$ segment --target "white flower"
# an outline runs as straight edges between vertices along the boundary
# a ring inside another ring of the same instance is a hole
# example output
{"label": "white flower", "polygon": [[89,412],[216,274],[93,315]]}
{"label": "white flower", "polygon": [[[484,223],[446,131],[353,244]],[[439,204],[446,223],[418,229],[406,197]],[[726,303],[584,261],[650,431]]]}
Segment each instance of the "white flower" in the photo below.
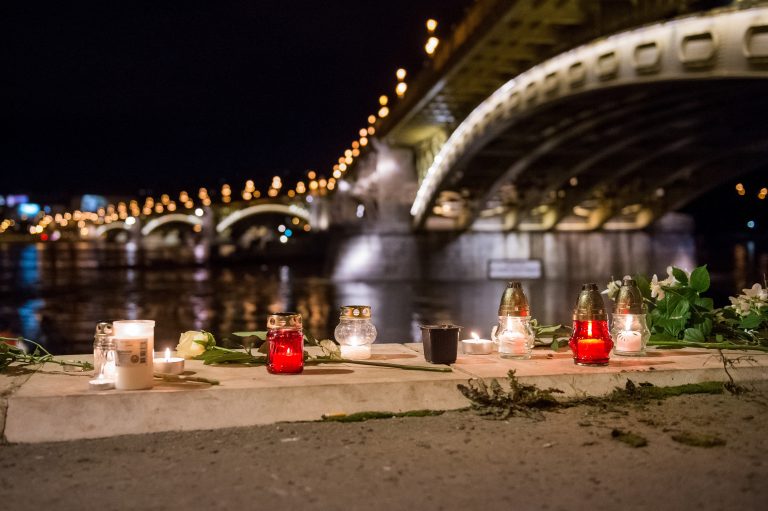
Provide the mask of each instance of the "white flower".
{"label": "white flower", "polygon": [[659,281],[657,276],[658,275],[654,274],[650,283],[651,293],[651,297],[654,298],[663,299],[665,295],[663,288],[662,290],[662,285],[668,285],[667,281]]}
{"label": "white flower", "polygon": [[749,289],[743,289],[743,294],[750,298],[755,298],[759,300],[764,300],[768,299],[768,289],[763,289],[761,285],[756,283]]}
{"label": "white flower", "polygon": [[608,282],[607,287],[601,294],[605,294],[612,300],[614,300],[616,295],[617,295],[621,286],[622,282],[618,280]]}
{"label": "white flower", "polygon": [[204,345],[195,341],[200,341],[207,342],[208,338],[206,333],[199,331],[186,331],[180,335],[179,342],[176,348],[177,355],[187,359],[191,359],[204,353],[206,349]]}

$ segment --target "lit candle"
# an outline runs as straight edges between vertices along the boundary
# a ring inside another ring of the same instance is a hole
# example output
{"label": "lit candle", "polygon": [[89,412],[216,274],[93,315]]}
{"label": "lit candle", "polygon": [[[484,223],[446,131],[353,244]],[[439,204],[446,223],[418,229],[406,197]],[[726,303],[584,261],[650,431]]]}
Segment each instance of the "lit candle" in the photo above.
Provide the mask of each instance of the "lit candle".
{"label": "lit candle", "polygon": [[164,357],[160,357],[157,353],[154,360],[154,369],[155,373],[172,374],[176,375],[184,373],[184,359],[180,357],[171,357],[171,353],[170,348],[166,348],[164,355]]}
{"label": "lit candle", "polygon": [[113,333],[116,345],[116,378],[115,387],[119,390],[131,390],[150,389],[153,385],[153,364],[154,330],[155,321],[149,320],[122,320],[113,322]]}
{"label": "lit candle", "polygon": [[514,355],[523,355],[528,353],[528,336],[524,333],[510,326],[509,329],[505,329],[499,337],[500,346],[499,351],[502,353]]}
{"label": "lit candle", "polygon": [[462,350],[464,354],[477,355],[484,355],[492,353],[493,347],[493,341],[486,339],[480,339],[478,335],[474,331],[471,334],[472,339],[466,339],[461,341],[462,345]]}
{"label": "lit candle", "polygon": [[624,329],[619,332],[616,339],[616,351],[621,352],[640,352],[642,349],[642,335],[640,332],[631,330],[633,321],[633,315],[627,314],[624,320]]}
{"label": "lit candle", "polygon": [[341,344],[340,347],[341,357],[353,360],[360,360],[369,359],[371,356],[371,344],[364,344],[362,339],[355,335],[353,335],[345,339],[346,344]]}

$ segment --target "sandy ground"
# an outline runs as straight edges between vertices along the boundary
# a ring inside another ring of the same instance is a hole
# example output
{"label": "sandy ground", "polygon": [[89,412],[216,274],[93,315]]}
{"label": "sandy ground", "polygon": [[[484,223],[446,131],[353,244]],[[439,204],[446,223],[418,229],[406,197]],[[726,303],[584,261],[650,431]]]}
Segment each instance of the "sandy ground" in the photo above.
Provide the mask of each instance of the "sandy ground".
{"label": "sandy ground", "polygon": [[[516,417],[506,421],[486,420],[470,412],[453,412],[437,417],[385,419],[358,423],[297,423],[228,430],[146,435],[52,444],[0,446],[0,510],[77,509],[81,510],[140,509],[345,509],[386,510],[479,509],[614,510],[639,509],[768,510],[768,384],[761,384],[743,398],[726,395],[695,395],[610,410],[586,405],[547,414],[542,422]],[[682,432],[715,435],[727,441],[725,446],[707,448],[684,445],[671,438]],[[649,444],[635,449],[611,437],[614,427],[640,434]]]}

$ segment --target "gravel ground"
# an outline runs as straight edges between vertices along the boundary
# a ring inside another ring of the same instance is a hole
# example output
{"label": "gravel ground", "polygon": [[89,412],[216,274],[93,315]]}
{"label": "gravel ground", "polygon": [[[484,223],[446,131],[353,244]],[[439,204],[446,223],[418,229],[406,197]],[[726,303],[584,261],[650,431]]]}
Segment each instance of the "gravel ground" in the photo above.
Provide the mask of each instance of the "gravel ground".
{"label": "gravel ground", "polygon": [[[436,417],[383,419],[357,423],[293,423],[240,429],[144,435],[97,440],[33,445],[0,445],[0,510],[222,509],[353,509],[380,510],[405,509],[571,509],[607,510],[646,509],[747,510],[768,509],[768,384],[761,383],[745,396],[717,395],[692,395],[611,409],[585,405],[547,414],[539,421],[518,417],[507,420],[486,420],[470,412],[452,412]],[[718,437],[726,444],[707,448],[682,444],[672,438],[685,433]],[[634,448],[612,436],[613,429],[634,433],[647,440],[647,446]]]}

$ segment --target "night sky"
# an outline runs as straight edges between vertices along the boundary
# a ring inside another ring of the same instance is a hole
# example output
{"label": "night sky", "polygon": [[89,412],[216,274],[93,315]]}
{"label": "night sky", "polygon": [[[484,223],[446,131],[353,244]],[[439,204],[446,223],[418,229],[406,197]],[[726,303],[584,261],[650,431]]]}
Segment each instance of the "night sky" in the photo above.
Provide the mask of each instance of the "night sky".
{"label": "night sky", "polygon": [[2,138],[0,193],[29,193],[34,197],[56,200],[83,193],[127,194],[171,192],[199,186],[214,187],[226,181],[238,185],[252,177],[263,187],[275,173],[293,180],[311,168],[326,172],[375,110],[379,93],[393,94],[396,67],[405,66],[411,74],[424,62],[425,20],[432,16],[441,22],[439,33],[448,33],[449,25],[460,19],[469,0],[274,2],[252,0],[195,2],[61,2],[57,4],[20,1],[3,7],[4,96],[11,136]]}

